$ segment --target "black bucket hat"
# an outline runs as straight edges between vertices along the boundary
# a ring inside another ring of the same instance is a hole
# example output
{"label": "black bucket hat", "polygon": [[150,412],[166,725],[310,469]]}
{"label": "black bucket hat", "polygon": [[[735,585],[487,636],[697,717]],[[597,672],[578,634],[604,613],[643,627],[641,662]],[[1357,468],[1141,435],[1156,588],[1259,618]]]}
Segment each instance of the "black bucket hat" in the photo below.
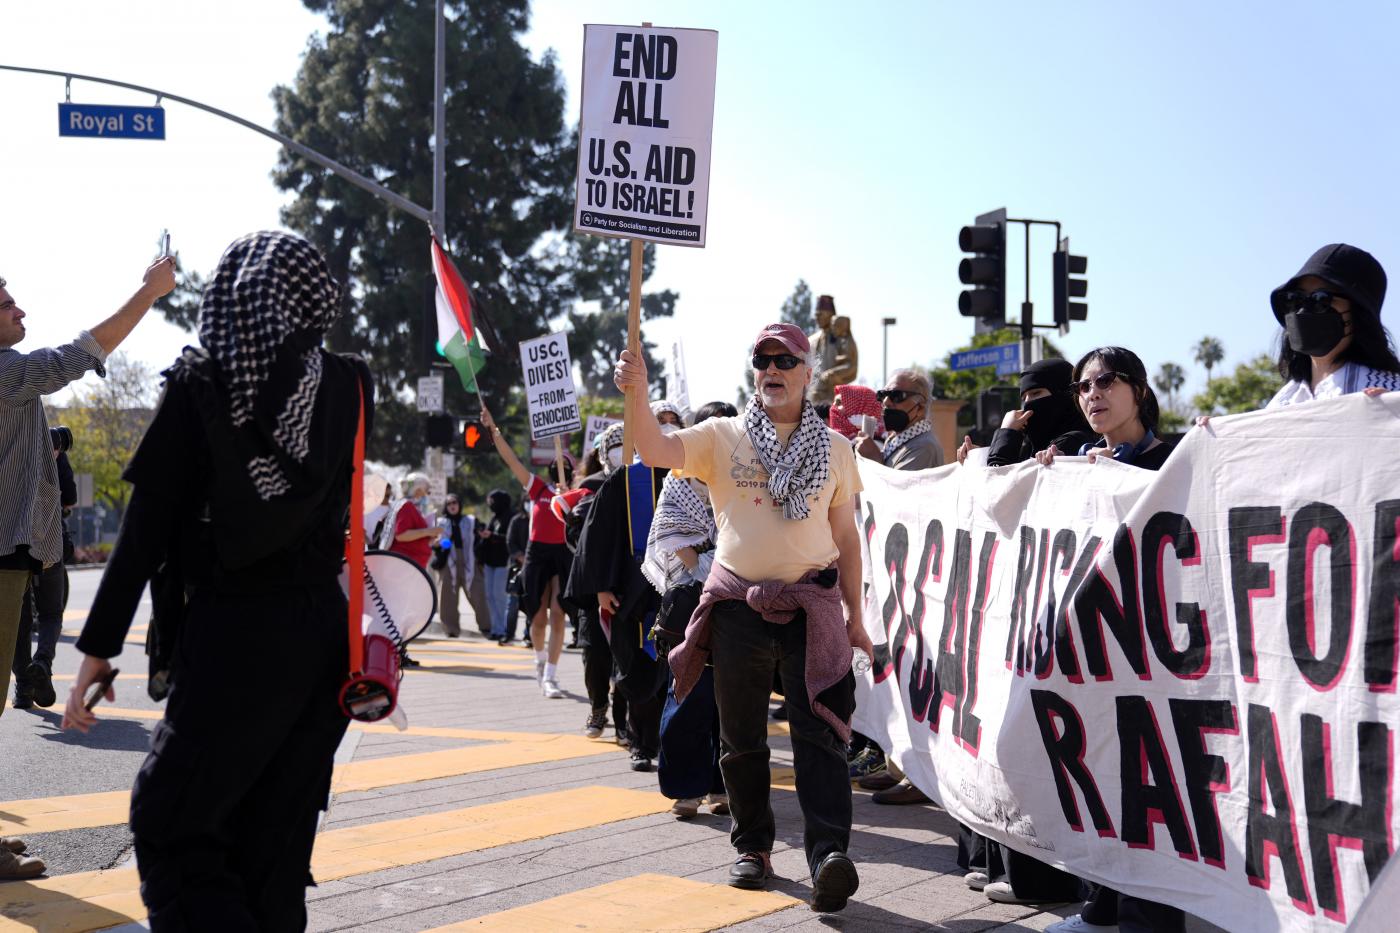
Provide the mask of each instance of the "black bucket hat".
{"label": "black bucket hat", "polygon": [[1330,244],[1316,251],[1293,277],[1272,292],[1271,301],[1273,312],[1279,323],[1283,323],[1286,310],[1283,306],[1282,297],[1303,276],[1316,276],[1333,286],[1355,306],[1379,318],[1386,290],[1387,278],[1383,267],[1369,252],[1347,244]]}

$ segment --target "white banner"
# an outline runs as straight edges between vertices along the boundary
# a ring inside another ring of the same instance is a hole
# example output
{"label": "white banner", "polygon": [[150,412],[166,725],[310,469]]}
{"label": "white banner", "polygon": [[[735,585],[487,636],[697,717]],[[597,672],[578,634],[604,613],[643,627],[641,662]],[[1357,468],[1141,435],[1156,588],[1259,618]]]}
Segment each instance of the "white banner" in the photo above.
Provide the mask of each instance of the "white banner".
{"label": "white banner", "polygon": [[575,226],[576,231],[695,247],[705,246],[718,36],[714,30],[602,25],[585,25]]}
{"label": "white banner", "polygon": [[555,333],[519,343],[532,436],[536,441],[568,434],[581,428],[577,398],[566,333]]}
{"label": "white banner", "polygon": [[679,338],[672,343],[670,364],[672,381],[668,388],[667,396],[675,404],[688,416],[692,413],[688,389],[688,378],[685,364],[683,342]]}
{"label": "white banner", "polygon": [[868,542],[866,624],[877,647],[874,671],[860,680],[856,728],[879,740],[917,784],[959,820],[997,841],[1125,893],[1173,905],[1231,930],[1343,930],[1400,838],[1394,799],[1400,588],[1400,392],[1373,400],[1359,396],[1213,420],[1209,428],[1193,430],[1156,474],[1116,462],[1063,458],[1047,469],[1032,461],[999,469],[954,466],[903,474],[861,460],[863,538]]}

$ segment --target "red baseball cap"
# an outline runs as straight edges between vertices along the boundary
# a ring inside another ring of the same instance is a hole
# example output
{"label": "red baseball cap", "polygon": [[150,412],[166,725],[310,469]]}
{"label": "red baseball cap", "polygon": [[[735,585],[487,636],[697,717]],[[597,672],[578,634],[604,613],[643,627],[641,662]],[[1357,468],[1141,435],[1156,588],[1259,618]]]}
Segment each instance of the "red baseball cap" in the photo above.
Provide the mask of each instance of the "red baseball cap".
{"label": "red baseball cap", "polygon": [[803,358],[804,362],[811,351],[808,338],[796,325],[789,323],[774,323],[767,326],[761,330],[753,342],[752,349],[756,351],[764,340],[775,340],[779,342],[790,352]]}

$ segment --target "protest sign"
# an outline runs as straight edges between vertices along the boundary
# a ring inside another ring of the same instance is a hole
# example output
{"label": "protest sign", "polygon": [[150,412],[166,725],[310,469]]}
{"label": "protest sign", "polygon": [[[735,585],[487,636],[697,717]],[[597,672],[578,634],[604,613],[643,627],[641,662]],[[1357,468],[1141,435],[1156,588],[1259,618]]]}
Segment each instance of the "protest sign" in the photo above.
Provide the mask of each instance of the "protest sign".
{"label": "protest sign", "polygon": [[568,434],[581,428],[571,361],[565,333],[555,333],[519,343],[532,438],[539,440]]}
{"label": "protest sign", "polygon": [[671,381],[668,387],[667,397],[689,417],[691,410],[688,388],[688,379],[685,365],[683,343],[679,338],[672,344],[670,364]]}
{"label": "protest sign", "polygon": [[1048,469],[1032,461],[996,469],[958,467],[905,474],[860,461],[867,592],[863,617],[876,648],[875,666],[859,685],[855,727],[880,741],[911,779],[960,822],[1021,852],[1131,895],[1170,904],[1231,930],[1343,930],[1388,860],[1400,827],[1394,804],[1397,664],[1400,645],[1400,459],[1400,393],[1374,400],[1355,396],[1211,421],[1209,430],[1192,430],[1158,473],[1111,461],[1060,457]]}
{"label": "protest sign", "polygon": [[584,456],[592,449],[595,439],[612,425],[620,423],[621,419],[595,415],[589,415],[586,422],[582,452]]}
{"label": "protest sign", "polygon": [[575,229],[582,232],[698,247],[705,246],[718,32],[710,30],[598,25],[585,25]]}

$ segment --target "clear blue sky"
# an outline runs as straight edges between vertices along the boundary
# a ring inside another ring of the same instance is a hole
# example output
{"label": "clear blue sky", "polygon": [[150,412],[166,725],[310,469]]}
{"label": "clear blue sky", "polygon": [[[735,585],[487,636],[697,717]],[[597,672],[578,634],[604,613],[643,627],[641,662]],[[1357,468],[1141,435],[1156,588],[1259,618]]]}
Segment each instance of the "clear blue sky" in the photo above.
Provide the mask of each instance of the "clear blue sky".
{"label": "clear blue sky", "polygon": [[[1206,333],[1225,343],[1227,368],[1270,348],[1276,331],[1266,297],[1317,245],[1342,239],[1370,249],[1395,275],[1400,272],[1396,159],[1400,149],[1400,8],[1388,3],[1008,3],[666,2],[538,0],[528,41],[538,52],[555,48],[576,115],[583,22],[639,22],[718,29],[719,61],[708,248],[664,248],[653,283],[680,291],[677,319],[648,329],[660,344],[684,332],[694,401],[734,395],[747,341],[802,276],[852,317],[866,381],[880,381],[880,317],[895,316],[889,366],[932,362],[969,337],[970,321],[957,315],[957,228],[992,207],[1063,222],[1076,252],[1089,256],[1090,318],[1059,343],[1070,356],[1101,343],[1136,348],[1152,370],[1168,359],[1188,366],[1188,393],[1201,387],[1190,347]],[[277,145],[172,103],[167,143],[59,140],[54,125],[62,81],[0,74],[5,144],[0,150],[5,209],[0,229],[0,273],[34,317],[33,345],[62,339],[130,291],[160,229],[169,225],[188,262],[209,267],[227,241],[251,228],[275,226],[282,197],[269,182]],[[291,0],[6,4],[4,63],[73,69],[167,87],[265,123],[272,120],[269,88],[292,78],[316,17]],[[153,363],[169,360],[185,338],[152,321],[130,346]],[[1042,320],[1049,318],[1049,234],[1034,243],[1033,299]],[[139,95],[75,84],[74,100],[141,103]],[[1395,297],[1382,318],[1400,331]]]}

